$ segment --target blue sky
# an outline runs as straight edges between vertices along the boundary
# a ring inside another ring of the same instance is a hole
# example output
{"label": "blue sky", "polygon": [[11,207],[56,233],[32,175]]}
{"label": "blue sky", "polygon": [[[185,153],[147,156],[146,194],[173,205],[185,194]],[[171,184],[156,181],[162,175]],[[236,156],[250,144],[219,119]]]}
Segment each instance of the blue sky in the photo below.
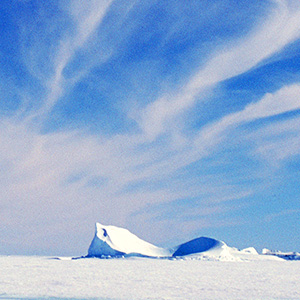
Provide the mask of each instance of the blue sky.
{"label": "blue sky", "polygon": [[260,250],[264,247],[286,251],[299,251],[300,245],[300,35],[300,4],[299,0],[237,1],[230,0],[152,1],[123,0],[53,1],[4,1],[0,5],[0,221],[0,254],[82,255],[86,253],[93,236],[95,222],[125,227],[147,241],[164,246],[171,246],[202,235],[224,240],[227,244],[241,248],[253,246]]}

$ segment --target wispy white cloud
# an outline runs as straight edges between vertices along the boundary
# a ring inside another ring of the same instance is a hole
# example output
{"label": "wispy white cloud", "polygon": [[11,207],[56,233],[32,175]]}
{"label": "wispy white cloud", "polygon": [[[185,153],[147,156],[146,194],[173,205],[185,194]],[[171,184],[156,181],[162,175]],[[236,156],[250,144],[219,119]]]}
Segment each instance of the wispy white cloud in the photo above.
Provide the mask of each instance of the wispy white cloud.
{"label": "wispy white cloud", "polygon": [[168,130],[173,124],[172,120],[195,104],[198,99],[202,100],[201,93],[222,81],[242,74],[257,66],[270,56],[280,51],[287,45],[300,37],[299,29],[300,25],[300,5],[294,1],[273,1],[277,4],[267,19],[245,38],[235,43],[226,50],[215,53],[205,66],[197,72],[175,96],[163,96],[147,106],[140,115],[136,119],[146,135],[153,139],[160,134]]}
{"label": "wispy white cloud", "polygon": [[[73,22],[73,32],[68,35],[63,39],[59,43],[58,49],[55,50],[53,61],[53,74],[48,74],[48,79],[46,79],[46,94],[41,107],[39,110],[34,112],[30,117],[30,119],[37,117],[41,117],[45,114],[49,112],[64,94],[67,87],[70,89],[72,85],[79,81],[81,77],[85,75],[89,70],[89,68],[67,79],[65,78],[64,73],[65,68],[71,63],[78,50],[83,49],[100,25],[110,6],[113,1],[109,0],[102,1],[98,0],[94,0],[92,1],[87,1],[83,3],[80,1],[72,1],[71,5],[68,9]],[[107,59],[106,56],[103,60]]]}
{"label": "wispy white cloud", "polygon": [[255,145],[254,151],[252,153],[256,158],[260,159],[266,163],[270,166],[277,168],[277,169],[281,167],[283,163],[288,162],[293,159],[300,156],[300,142],[299,138],[300,132],[300,118],[296,117],[289,120],[284,120],[268,126],[257,131],[252,132],[248,137]]}
{"label": "wispy white cloud", "polygon": [[300,109],[300,103],[299,99],[300,85],[297,84],[293,85],[284,87],[272,94],[268,93],[263,98],[256,102],[248,104],[243,110],[227,115],[220,120],[212,124],[208,125],[200,131],[196,140],[200,143],[204,139],[210,139],[218,141],[222,136],[228,129],[233,128],[240,125],[244,123],[248,123],[260,119],[270,117],[282,114]]}
{"label": "wispy white cloud", "polygon": [[278,115],[292,111],[300,109],[300,103],[299,99],[300,85],[296,84],[294,85],[286,86],[272,94],[270,93],[266,94],[262,99],[254,103],[249,104],[241,111],[225,116],[221,121],[217,123],[216,127],[225,129],[229,126],[233,126],[240,123],[249,122],[259,119]]}
{"label": "wispy white cloud", "polygon": [[[256,120],[275,116],[300,109],[299,92],[300,94],[300,85],[296,84],[294,85],[286,86],[272,94],[268,93],[258,101],[248,104],[243,110],[230,114],[226,115],[222,118],[214,123],[210,123],[203,127],[193,136],[185,139],[184,145],[178,148],[173,148],[171,143],[162,147],[158,144],[154,144],[165,156],[163,160],[151,161],[151,164],[143,171],[146,173],[140,173],[141,178],[149,176],[165,176],[174,172],[180,168],[184,167],[194,162],[211,155],[220,144],[226,143],[231,131],[241,125],[252,122]],[[295,121],[291,121],[290,126],[292,126]],[[276,148],[276,144],[273,144],[274,148]],[[288,150],[286,154],[288,157]]]}
{"label": "wispy white cloud", "polygon": [[287,209],[280,211],[280,212],[268,214],[265,218],[266,223],[267,222],[270,222],[274,220],[275,219],[282,217],[287,217],[294,214],[300,214],[300,210],[298,209]]}

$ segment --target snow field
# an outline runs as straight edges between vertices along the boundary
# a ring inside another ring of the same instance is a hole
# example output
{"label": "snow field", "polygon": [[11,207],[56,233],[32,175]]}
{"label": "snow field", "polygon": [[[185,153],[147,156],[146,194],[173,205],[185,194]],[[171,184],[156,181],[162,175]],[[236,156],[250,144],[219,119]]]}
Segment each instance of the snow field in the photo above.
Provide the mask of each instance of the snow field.
{"label": "snow field", "polygon": [[0,256],[0,299],[20,298],[31,299],[43,299],[51,297],[62,299],[70,298],[77,299],[223,299],[300,299],[300,273],[299,262],[279,261],[224,262],[218,261],[152,259],[143,258],[121,259],[110,259],[104,260],[95,258],[72,260],[59,260],[40,257]]}

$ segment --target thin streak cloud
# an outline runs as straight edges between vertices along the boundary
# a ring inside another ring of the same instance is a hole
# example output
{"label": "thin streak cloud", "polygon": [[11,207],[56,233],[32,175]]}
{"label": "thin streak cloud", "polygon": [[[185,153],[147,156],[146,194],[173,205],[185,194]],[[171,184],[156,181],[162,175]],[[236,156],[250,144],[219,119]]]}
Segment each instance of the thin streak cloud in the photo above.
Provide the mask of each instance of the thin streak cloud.
{"label": "thin streak cloud", "polygon": [[228,49],[215,54],[202,69],[198,71],[178,93],[173,97],[165,96],[156,100],[145,108],[141,116],[137,120],[145,134],[152,139],[165,131],[169,128],[172,121],[177,116],[193,106],[199,98],[201,102],[201,93],[222,81],[229,79],[244,73],[257,66],[273,54],[279,52],[287,45],[295,40],[299,39],[300,35],[298,28],[300,27],[300,5],[292,5],[287,1],[275,1],[276,5],[269,17],[244,39],[238,41],[232,46],[228,46]]}
{"label": "thin streak cloud", "polygon": [[[74,21],[75,33],[64,40],[60,41],[59,47],[54,59],[54,74],[47,80],[47,91],[43,106],[29,118],[45,115],[50,111],[63,95],[67,85],[69,89],[68,83],[63,74],[66,67],[72,60],[77,51],[83,47],[93,35],[101,23],[110,6],[113,1],[103,1],[95,0],[87,2],[83,5],[77,1],[73,1],[69,10]],[[76,81],[80,80],[80,76],[77,75]],[[76,82],[72,82],[73,86]]]}

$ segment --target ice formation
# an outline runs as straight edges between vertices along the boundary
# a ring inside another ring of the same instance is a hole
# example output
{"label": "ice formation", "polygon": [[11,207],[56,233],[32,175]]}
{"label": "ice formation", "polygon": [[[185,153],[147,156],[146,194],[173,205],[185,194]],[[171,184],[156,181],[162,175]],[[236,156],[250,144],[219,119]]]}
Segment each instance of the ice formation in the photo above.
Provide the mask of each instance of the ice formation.
{"label": "ice formation", "polygon": [[206,237],[200,237],[179,245],[170,249],[158,247],[141,239],[126,229],[113,226],[106,226],[96,223],[95,235],[88,250],[88,254],[87,257],[98,257],[102,258],[117,257],[126,257],[131,256],[148,257],[172,259],[189,259],[206,260],[229,261],[248,261],[271,260],[283,260],[276,255],[259,255],[256,250],[252,247],[247,248],[243,250],[239,250],[228,246],[222,241]]}
{"label": "ice formation", "polygon": [[88,250],[88,257],[109,257],[132,256],[140,256],[164,258],[181,257],[191,257],[200,253],[206,256],[217,257],[231,257],[228,250],[229,248],[225,243],[208,237],[200,237],[179,245],[171,249],[161,248],[151,244],[139,238],[126,229],[113,226],[106,226],[96,223],[95,230],[95,235]]}
{"label": "ice formation", "polygon": [[96,227],[94,239],[93,239],[88,251],[88,256],[93,256],[97,257],[110,256],[135,255],[147,256],[152,257],[164,257],[172,255],[168,249],[161,248],[151,244],[139,238],[126,229],[121,228],[114,226],[106,226],[96,223]]}

